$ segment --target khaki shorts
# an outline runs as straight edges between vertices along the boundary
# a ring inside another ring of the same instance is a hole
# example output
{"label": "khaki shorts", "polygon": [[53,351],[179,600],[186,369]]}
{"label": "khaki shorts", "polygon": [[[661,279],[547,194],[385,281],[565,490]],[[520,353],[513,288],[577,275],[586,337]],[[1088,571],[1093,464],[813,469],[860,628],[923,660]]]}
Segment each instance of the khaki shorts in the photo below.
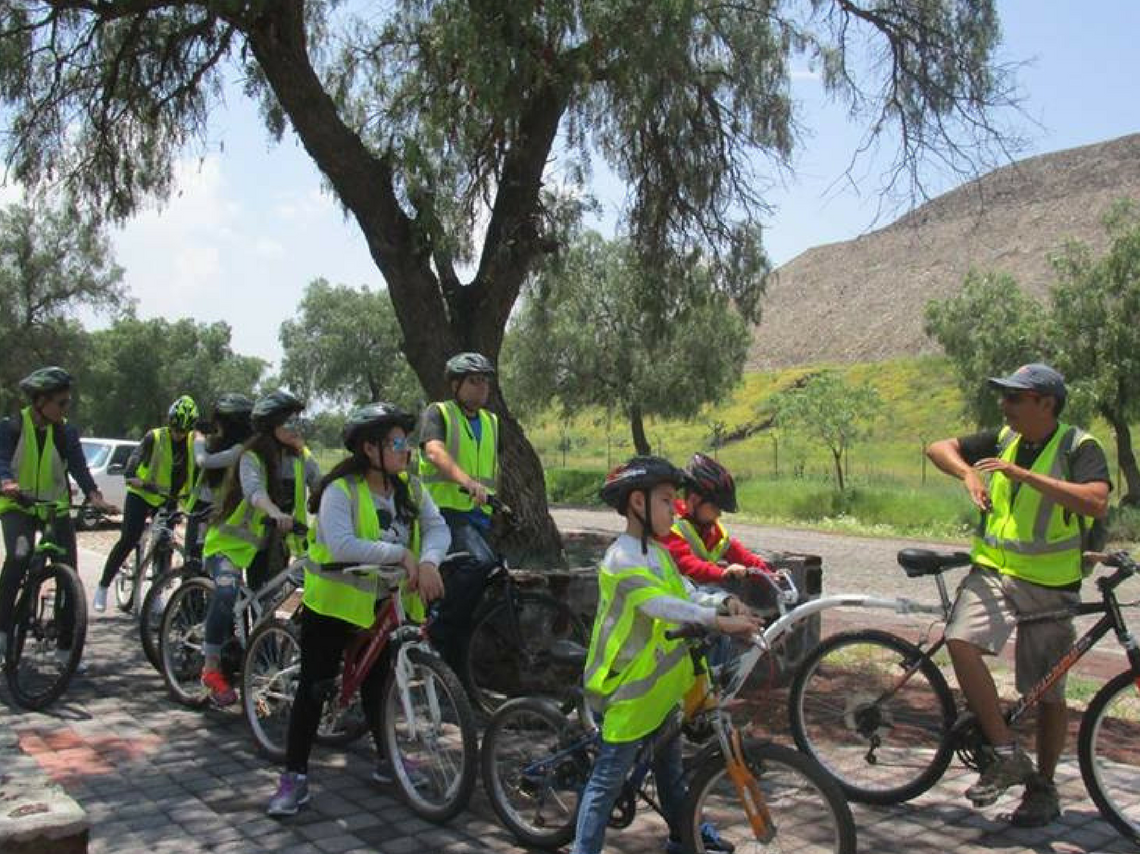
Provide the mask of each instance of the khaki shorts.
{"label": "khaki shorts", "polygon": [[[1015,627],[1018,616],[1065,609],[1080,601],[1080,592],[1044,586],[975,566],[962,581],[958,589],[956,603],[945,631],[946,638],[969,642],[987,654],[995,655],[1001,651]],[[1072,618],[1027,624],[1018,628],[1015,656],[1017,690],[1024,695],[1046,674],[1075,641],[1076,635]],[[1062,676],[1041,698],[1047,702],[1064,702],[1066,677]]]}

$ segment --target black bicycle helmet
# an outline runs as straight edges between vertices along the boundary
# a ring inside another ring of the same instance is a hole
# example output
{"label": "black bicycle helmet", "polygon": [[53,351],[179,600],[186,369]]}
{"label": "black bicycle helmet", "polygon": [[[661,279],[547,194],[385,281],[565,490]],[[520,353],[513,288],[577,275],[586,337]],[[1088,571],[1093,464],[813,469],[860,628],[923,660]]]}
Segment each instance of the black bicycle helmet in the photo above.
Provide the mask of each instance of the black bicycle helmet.
{"label": "black bicycle helmet", "polygon": [[63,368],[56,366],[46,366],[34,371],[19,382],[19,388],[26,395],[30,397],[51,394],[58,391],[69,389],[73,381],[72,376]]}
{"label": "black bicycle helmet", "polygon": [[488,358],[476,352],[464,352],[451,357],[446,364],[446,376],[448,380],[458,379],[468,375],[479,374],[490,376],[496,376],[496,369]]}
{"label": "black bicycle helmet", "polygon": [[198,407],[192,397],[188,395],[182,395],[173,402],[168,411],[168,422],[171,427],[182,432],[188,432],[196,426],[199,415]]}
{"label": "black bicycle helmet", "polygon": [[677,487],[686,486],[687,480],[685,472],[671,464],[668,460],[655,456],[635,456],[627,462],[612,469],[607,475],[604,483],[599,492],[601,499],[620,513],[625,513],[629,495],[636,490],[650,491],[659,484],[670,483]]}
{"label": "black bicycle helmet", "polygon": [[233,418],[249,417],[254,407],[254,401],[246,395],[238,393],[224,393],[216,401],[213,412],[215,418]]}
{"label": "black bicycle helmet", "polygon": [[251,411],[251,424],[256,431],[266,433],[281,425],[293,415],[305,410],[305,403],[293,394],[283,389],[277,389],[261,397],[255,402]]}
{"label": "black bicycle helmet", "polygon": [[398,426],[410,433],[416,422],[415,416],[404,411],[395,405],[385,402],[372,402],[354,409],[348,416],[342,430],[342,437],[345,448],[354,452],[360,441],[367,439],[379,440],[391,427]]}
{"label": "black bicycle helmet", "polygon": [[737,510],[737,504],[734,481],[727,469],[712,458],[702,453],[695,453],[686,469],[686,473],[689,479],[688,488],[689,492],[694,492],[715,505],[723,511],[731,513]]}

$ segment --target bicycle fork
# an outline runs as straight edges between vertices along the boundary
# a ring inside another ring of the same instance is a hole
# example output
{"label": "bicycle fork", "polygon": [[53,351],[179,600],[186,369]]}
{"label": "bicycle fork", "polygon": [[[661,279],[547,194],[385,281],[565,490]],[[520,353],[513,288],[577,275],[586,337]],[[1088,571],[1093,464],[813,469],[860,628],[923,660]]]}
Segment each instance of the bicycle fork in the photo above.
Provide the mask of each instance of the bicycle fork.
{"label": "bicycle fork", "polygon": [[422,734],[426,736],[431,733],[433,726],[441,720],[440,706],[434,679],[426,679],[423,685],[431,720],[421,725],[416,716],[410,690],[413,673],[413,667],[408,658],[408,650],[413,644],[401,643],[397,649],[395,665],[395,678],[399,690],[400,700],[409,728],[409,737],[413,740],[418,740]]}
{"label": "bicycle fork", "polygon": [[727,735],[721,734],[720,738],[725,757],[727,773],[736,789],[752,830],[755,839],[763,843],[769,842],[775,837],[777,829],[755,776],[747,764],[739,731],[734,728]]}

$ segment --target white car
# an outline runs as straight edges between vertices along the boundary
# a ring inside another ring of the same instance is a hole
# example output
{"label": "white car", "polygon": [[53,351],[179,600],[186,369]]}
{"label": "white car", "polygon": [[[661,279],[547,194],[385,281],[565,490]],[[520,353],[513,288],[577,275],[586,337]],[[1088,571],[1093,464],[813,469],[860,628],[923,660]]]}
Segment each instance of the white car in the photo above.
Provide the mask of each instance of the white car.
{"label": "white car", "polygon": [[[123,474],[128,460],[138,442],[130,440],[82,437],[80,440],[90,473],[106,501],[122,509],[126,494],[126,488]],[[105,518],[101,513],[93,508],[77,511],[76,526],[83,531],[92,528]],[[72,480],[72,488],[78,489]]]}

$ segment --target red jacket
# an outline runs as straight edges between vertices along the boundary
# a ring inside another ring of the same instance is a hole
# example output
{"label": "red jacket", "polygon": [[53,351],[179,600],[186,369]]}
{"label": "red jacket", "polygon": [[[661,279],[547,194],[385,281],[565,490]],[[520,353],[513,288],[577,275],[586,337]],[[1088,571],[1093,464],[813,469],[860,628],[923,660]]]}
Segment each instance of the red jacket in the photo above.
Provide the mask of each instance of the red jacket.
{"label": "red jacket", "polygon": [[[685,538],[675,531],[670,531],[668,536],[658,539],[670,552],[679,570],[694,581],[700,583],[721,581],[724,577],[724,568],[715,563],[704,560],[694,554]],[[748,550],[735,537],[730,537],[728,546],[721,559],[730,564],[736,563],[748,567],[754,567],[769,571],[773,571],[768,563]],[[706,546],[710,550],[715,547],[720,537],[716,523],[702,529],[693,522]],[[676,500],[675,510],[679,516],[684,517],[687,509],[684,501]]]}

